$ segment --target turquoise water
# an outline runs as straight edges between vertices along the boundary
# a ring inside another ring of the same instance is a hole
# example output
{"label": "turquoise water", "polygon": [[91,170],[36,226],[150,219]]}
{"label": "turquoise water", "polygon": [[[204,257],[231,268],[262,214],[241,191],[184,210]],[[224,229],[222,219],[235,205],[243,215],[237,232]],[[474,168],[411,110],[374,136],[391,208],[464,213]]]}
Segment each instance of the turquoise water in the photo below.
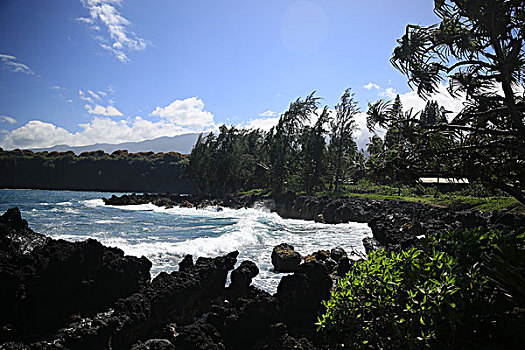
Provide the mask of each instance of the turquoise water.
{"label": "turquoise water", "polygon": [[349,251],[353,249],[363,253],[362,239],[372,233],[366,224],[352,223],[333,225],[327,225],[301,220],[283,219],[274,213],[270,213],[263,207],[235,210],[227,208],[219,212],[205,209],[181,208],[164,209],[151,204],[132,206],[105,206],[100,198],[110,196],[115,193],[64,191],[23,190],[0,189],[0,212],[5,212],[9,207],[18,206],[34,231],[48,235],[54,238],[76,241],[94,238],[106,245],[120,247],[126,254],[146,257],[152,261],[152,277],[163,271],[174,271],[185,254],[192,254],[195,259],[200,256],[214,257],[235,250],[241,252],[237,261],[252,260],[259,267],[260,273],[254,281],[255,285],[270,292],[274,292],[280,279],[284,275],[273,272],[270,257],[273,246],[285,242],[293,245],[303,256],[320,249],[330,249],[338,245]]}

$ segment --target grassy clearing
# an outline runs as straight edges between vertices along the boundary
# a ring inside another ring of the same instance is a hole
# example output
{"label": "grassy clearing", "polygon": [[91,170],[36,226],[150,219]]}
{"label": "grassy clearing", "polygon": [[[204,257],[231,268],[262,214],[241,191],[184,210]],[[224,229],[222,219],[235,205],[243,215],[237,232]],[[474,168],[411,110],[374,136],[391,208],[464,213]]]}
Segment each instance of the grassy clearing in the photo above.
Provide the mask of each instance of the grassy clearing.
{"label": "grassy clearing", "polygon": [[391,200],[417,202],[449,208],[456,210],[476,209],[482,211],[504,210],[505,209],[525,213],[525,206],[519,203],[515,198],[506,196],[500,192],[491,192],[478,185],[472,185],[457,191],[446,193],[441,193],[434,187],[424,187],[420,186],[399,188],[395,187],[375,184],[367,181],[361,181],[355,184],[346,185],[340,193],[334,193],[325,191],[316,193],[316,195],[326,195],[334,197],[342,196],[384,200]]}
{"label": "grassy clearing", "polygon": [[349,193],[341,193],[342,196],[355,197],[374,199],[383,199],[403,201],[418,202],[444,207],[446,207],[457,210],[474,209],[482,211],[488,211],[508,209],[523,212],[525,212],[525,206],[521,205],[515,198],[509,197],[499,197],[495,196],[489,197],[480,197],[443,194],[437,197],[429,195],[417,196],[403,196],[391,195],[371,194]]}

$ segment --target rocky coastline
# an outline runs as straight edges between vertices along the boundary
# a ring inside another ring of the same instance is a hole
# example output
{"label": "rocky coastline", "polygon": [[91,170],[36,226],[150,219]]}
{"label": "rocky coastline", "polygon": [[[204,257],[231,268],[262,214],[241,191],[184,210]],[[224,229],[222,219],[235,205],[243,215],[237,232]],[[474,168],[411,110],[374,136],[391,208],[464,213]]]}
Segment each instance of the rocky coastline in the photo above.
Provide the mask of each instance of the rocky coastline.
{"label": "rocky coastline", "polygon": [[[348,272],[352,263],[342,248],[313,252],[303,258],[288,243],[275,246],[271,259],[276,271],[290,272],[280,280],[276,293],[272,295],[251,285],[252,280],[260,271],[252,261],[243,261],[238,264],[236,251],[220,257],[194,259],[188,254],[179,264],[179,270],[160,274],[151,280],[150,274],[151,262],[147,259],[127,256],[119,249],[106,247],[94,240],[74,243],[50,238],[31,230],[17,208],[12,208],[0,217],[0,283],[1,287],[0,349],[269,349],[326,349],[324,339],[316,332],[314,323],[322,309],[322,301],[327,300],[336,280]],[[266,198],[255,196],[226,196],[220,199],[204,197],[154,194],[116,196],[103,200],[110,205],[126,205],[150,203],[161,206],[216,207],[218,211],[222,206],[236,208],[264,205],[283,217],[313,220],[329,224],[352,221],[367,222],[374,235],[363,243],[368,250],[383,247],[393,250],[416,245],[421,237],[448,229],[480,227],[504,227],[508,230],[524,230],[524,217],[510,212],[481,213],[472,211],[460,212],[414,203],[345,198],[313,197],[288,195]],[[226,286],[228,273],[231,282]]]}
{"label": "rocky coastline", "polygon": [[508,211],[481,212],[474,210],[457,211],[450,209],[414,202],[347,197],[307,196],[289,193],[277,196],[237,195],[226,195],[220,198],[194,195],[186,196],[167,194],[136,194],[117,196],[103,199],[106,205],[133,205],[150,203],[168,208],[176,206],[194,208],[215,207],[219,211],[221,206],[237,209],[259,205],[267,208],[284,218],[311,220],[328,224],[352,222],[368,223],[374,237],[365,238],[363,243],[367,250],[385,248],[389,250],[400,250],[416,245],[420,239],[427,235],[438,234],[446,230],[469,229],[477,227],[490,228],[504,228],[508,230],[522,230],[525,226],[525,216]]}
{"label": "rocky coastline", "polygon": [[[319,251],[306,258],[304,262],[294,268],[294,274],[283,277],[274,296],[251,285],[251,280],[260,272],[253,262],[243,261],[236,268],[238,251],[217,258],[199,258],[194,262],[189,254],[179,264],[179,270],[169,273],[162,273],[150,281],[150,262],[145,258],[127,256],[119,249],[106,247],[94,240],[74,243],[50,238],[31,230],[17,208],[12,208],[0,217],[0,280],[1,290],[0,349],[281,349],[319,349],[322,344],[314,325],[323,300],[328,299],[334,280],[346,273],[344,266],[349,266],[345,252],[338,248],[331,252]],[[231,271],[230,284],[226,287],[227,275]]]}

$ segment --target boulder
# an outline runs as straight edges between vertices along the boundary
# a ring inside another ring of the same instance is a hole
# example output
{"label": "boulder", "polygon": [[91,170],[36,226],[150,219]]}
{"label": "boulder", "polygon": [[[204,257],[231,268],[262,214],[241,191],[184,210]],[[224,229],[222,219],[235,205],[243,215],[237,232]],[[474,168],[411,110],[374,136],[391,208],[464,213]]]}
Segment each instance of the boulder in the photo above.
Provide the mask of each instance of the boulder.
{"label": "boulder", "polygon": [[192,255],[189,254],[185,256],[181,262],[179,262],[179,271],[186,271],[194,266],[193,259]]}
{"label": "boulder", "polygon": [[305,257],[305,262],[308,262],[314,260],[321,262],[323,262],[330,258],[330,251],[326,250],[319,250]]}
{"label": "boulder", "polygon": [[339,247],[334,247],[330,252],[330,258],[337,262],[339,262],[342,258],[347,257],[347,253],[346,252],[343,248]]}
{"label": "boulder", "polygon": [[243,261],[240,266],[233,270],[230,275],[231,281],[228,291],[231,298],[238,298],[246,293],[251,283],[253,278],[259,274],[259,270],[255,263],[248,261]]}
{"label": "boulder", "polygon": [[282,278],[278,286],[276,295],[283,315],[283,319],[292,335],[301,334],[306,334],[310,332],[315,332],[314,322],[316,322],[317,314],[322,308],[321,302],[329,298],[332,285],[332,281],[324,264],[314,260],[300,265],[293,274]]}
{"label": "boulder", "polygon": [[378,250],[382,248],[381,244],[374,238],[372,237],[365,237],[363,240],[363,245],[367,254],[375,250]]}
{"label": "boulder", "polygon": [[282,243],[273,248],[271,260],[274,267],[275,271],[280,272],[294,272],[301,262],[301,255],[295,251],[293,246],[285,243]]}
{"label": "boulder", "polygon": [[347,257],[344,257],[340,259],[336,267],[336,275],[340,277],[345,277],[346,275],[350,270],[351,264],[352,264],[351,260]]}

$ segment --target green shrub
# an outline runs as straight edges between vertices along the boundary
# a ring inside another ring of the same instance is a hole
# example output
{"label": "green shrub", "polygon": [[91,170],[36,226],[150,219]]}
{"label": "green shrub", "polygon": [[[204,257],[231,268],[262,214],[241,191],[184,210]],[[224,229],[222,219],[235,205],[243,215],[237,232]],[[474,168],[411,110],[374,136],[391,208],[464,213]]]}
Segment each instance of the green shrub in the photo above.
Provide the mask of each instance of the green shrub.
{"label": "green shrub", "polygon": [[400,252],[377,251],[370,253],[367,260],[357,262],[353,265],[346,278],[340,279],[331,299],[325,302],[326,311],[319,319],[318,326],[332,347],[364,349],[368,348],[403,349],[467,347],[499,346],[511,348],[520,343],[524,322],[522,313],[512,311],[522,309],[525,302],[525,237],[524,233],[475,229],[464,231],[451,231],[426,238],[419,248]]}
{"label": "green shrub", "polygon": [[332,294],[331,299],[325,302],[326,312],[319,320],[318,325],[324,332],[329,342],[347,347],[360,349],[371,348],[408,348],[417,349],[435,344],[437,339],[441,339],[441,334],[453,334],[461,316],[462,305],[467,294],[472,293],[476,284],[483,283],[478,269],[471,270],[469,282],[459,273],[457,261],[451,255],[435,250],[428,252],[417,249],[402,252],[391,252],[379,251],[370,253],[367,260],[355,263],[345,279],[339,279],[337,288]]}

